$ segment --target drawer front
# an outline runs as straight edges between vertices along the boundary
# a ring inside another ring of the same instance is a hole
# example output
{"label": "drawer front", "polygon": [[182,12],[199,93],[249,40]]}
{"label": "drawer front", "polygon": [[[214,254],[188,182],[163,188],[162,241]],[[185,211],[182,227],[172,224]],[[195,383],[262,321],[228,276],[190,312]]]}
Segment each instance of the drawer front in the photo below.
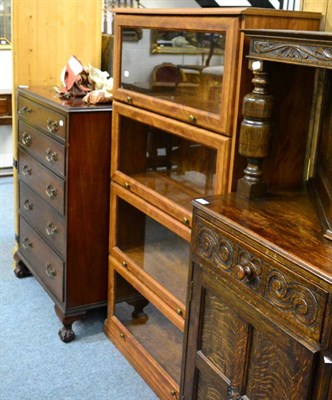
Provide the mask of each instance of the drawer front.
{"label": "drawer front", "polygon": [[65,219],[61,215],[30,189],[24,183],[20,182],[19,187],[19,202],[20,214],[24,216],[39,234],[51,244],[55,249],[59,251],[63,258],[65,258],[66,250],[66,240]]}
{"label": "drawer front", "polygon": [[64,263],[46,243],[42,239],[30,225],[20,216],[20,227],[19,244],[21,253],[31,262],[34,269],[34,271],[47,288],[51,291],[60,302],[63,302],[63,277]]}
{"label": "drawer front", "polygon": [[50,204],[63,214],[64,214],[64,194],[65,182],[22,150],[19,150],[19,168],[18,168],[20,180],[24,182],[28,185]]}
{"label": "drawer front", "polygon": [[18,114],[19,118],[23,118],[25,120],[30,124],[34,125],[53,135],[65,140],[66,136],[66,116],[40,104],[26,98],[22,96],[19,96],[18,101]]}
{"label": "drawer front", "polygon": [[297,334],[301,332],[306,336],[318,342],[321,338],[322,327],[328,294],[320,288],[292,272],[292,268],[281,264],[266,256],[249,244],[245,243],[226,231],[198,217],[193,230],[193,255],[204,261],[204,266],[213,270],[225,284],[233,289],[247,302],[253,304],[264,313],[273,313],[275,321]]}
{"label": "drawer front", "polygon": [[39,160],[50,169],[54,172],[63,176],[65,175],[65,146],[45,135],[38,130],[28,125],[22,121],[19,121],[18,136],[18,141],[23,147],[27,149]]}

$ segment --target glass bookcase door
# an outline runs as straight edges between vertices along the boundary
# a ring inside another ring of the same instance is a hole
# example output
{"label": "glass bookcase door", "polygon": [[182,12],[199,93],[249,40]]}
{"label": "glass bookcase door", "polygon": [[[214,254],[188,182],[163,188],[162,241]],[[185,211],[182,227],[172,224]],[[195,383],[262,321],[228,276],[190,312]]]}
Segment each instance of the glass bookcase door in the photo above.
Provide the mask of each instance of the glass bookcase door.
{"label": "glass bookcase door", "polygon": [[114,104],[113,111],[113,117],[116,128],[114,140],[117,144],[116,154],[113,158],[112,177],[118,183],[143,197],[156,206],[168,211],[175,218],[190,225],[193,199],[209,196],[226,190],[227,177],[225,168],[220,169],[221,160],[227,162],[230,140],[217,134],[204,132],[194,127],[190,130],[184,128],[182,124],[150,113],[146,111],[134,110],[125,105]]}
{"label": "glass bookcase door", "polygon": [[[129,26],[121,23],[122,17],[118,16],[120,21],[117,27],[120,31],[121,43],[119,57],[121,61],[115,74],[115,98],[149,109],[157,110],[162,113],[179,119],[224,133],[229,134],[227,123],[228,95],[230,88],[231,65],[232,46],[234,38],[230,31],[231,24],[229,19],[219,19],[219,25],[217,30],[214,19],[204,18],[203,28],[197,31],[193,28],[187,29],[177,26],[176,20],[169,18],[169,28],[157,28],[153,18],[142,20],[136,16],[136,27]],[[192,26],[198,25],[191,21]],[[132,34],[136,33],[134,41]],[[180,111],[178,105],[182,106]]]}
{"label": "glass bookcase door", "polygon": [[[167,214],[134,195],[128,195],[125,189],[114,183],[111,186],[111,201],[113,205],[111,216],[110,229],[115,233],[110,238],[110,250],[111,262],[120,269],[126,280],[135,286],[139,291],[141,286],[147,292],[146,296],[154,301],[163,314],[167,316],[179,329],[184,330],[185,308],[187,289],[191,230],[182,224],[176,224]],[[111,218],[115,214],[117,218]]]}

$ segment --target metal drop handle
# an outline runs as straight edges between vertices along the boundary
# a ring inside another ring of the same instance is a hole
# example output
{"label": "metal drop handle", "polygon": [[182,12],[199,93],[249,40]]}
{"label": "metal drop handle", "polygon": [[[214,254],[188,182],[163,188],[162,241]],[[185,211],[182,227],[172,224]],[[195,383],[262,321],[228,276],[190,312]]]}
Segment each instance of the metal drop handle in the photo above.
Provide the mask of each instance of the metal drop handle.
{"label": "metal drop handle", "polygon": [[57,193],[55,188],[52,185],[48,184],[50,185],[46,185],[46,187],[45,192],[47,196],[51,199],[55,198]]}
{"label": "metal drop handle", "polygon": [[26,113],[31,113],[32,111],[32,109],[26,106],[24,106],[20,108],[18,112],[19,115],[22,115]]}
{"label": "metal drop handle", "polygon": [[59,122],[58,121],[54,121],[50,119],[48,119],[47,122],[47,128],[49,132],[54,133],[58,130],[59,126]]}
{"label": "metal drop handle", "polygon": [[29,146],[30,145],[32,140],[31,135],[25,132],[23,132],[22,137],[22,142],[25,146]]}
{"label": "metal drop handle", "polygon": [[46,148],[46,160],[51,163],[57,161],[58,159],[58,155],[55,151],[54,153],[49,147],[47,150]]}
{"label": "metal drop handle", "polygon": [[24,165],[22,169],[22,174],[25,176],[31,175],[32,174],[32,170],[28,165]]}
{"label": "metal drop handle", "polygon": [[24,202],[23,207],[25,210],[30,211],[33,209],[33,205],[27,198]]}
{"label": "metal drop handle", "polygon": [[52,279],[54,279],[56,275],[56,272],[50,263],[47,263],[45,266],[45,272],[48,277]]}
{"label": "metal drop handle", "polygon": [[52,236],[53,236],[58,233],[58,229],[52,222],[48,222],[45,230],[47,234],[47,235]]}
{"label": "metal drop handle", "polygon": [[25,248],[25,250],[32,247],[32,242],[29,242],[31,241],[27,238],[24,238],[23,242],[22,240],[22,246],[24,250]]}

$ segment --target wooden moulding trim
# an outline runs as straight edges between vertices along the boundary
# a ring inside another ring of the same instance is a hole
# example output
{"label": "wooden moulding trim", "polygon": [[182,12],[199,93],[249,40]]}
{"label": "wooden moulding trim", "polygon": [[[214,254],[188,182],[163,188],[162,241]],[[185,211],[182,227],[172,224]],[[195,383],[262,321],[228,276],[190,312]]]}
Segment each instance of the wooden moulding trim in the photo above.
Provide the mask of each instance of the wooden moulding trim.
{"label": "wooden moulding trim", "polygon": [[[172,399],[177,398],[171,395],[171,391],[174,390],[178,395],[179,391],[179,386],[166,372],[160,365],[144,348],[141,344],[137,342],[127,328],[126,328],[114,315],[105,322],[105,334],[116,346],[119,350],[128,360],[136,370],[161,399]],[[120,338],[120,334],[124,334],[124,338]]]}
{"label": "wooden moulding trim", "polygon": [[[109,258],[110,263],[118,273],[146,298],[163,314],[176,325],[179,330],[184,331],[185,306],[173,296],[168,294],[166,301],[156,294],[149,286],[155,286],[156,292],[159,293],[164,293],[165,289],[161,287],[158,283],[147,286],[144,282],[152,281],[150,277],[142,271],[142,277],[136,277],[134,272],[133,274],[130,269],[132,262],[126,257],[121,257],[128,262],[129,269],[124,268],[119,261],[119,253],[123,253],[119,249],[115,248]],[[176,312],[177,307],[183,309],[183,316],[179,316]],[[144,275],[147,275],[146,279],[144,279]],[[139,266],[135,269],[139,270]]]}

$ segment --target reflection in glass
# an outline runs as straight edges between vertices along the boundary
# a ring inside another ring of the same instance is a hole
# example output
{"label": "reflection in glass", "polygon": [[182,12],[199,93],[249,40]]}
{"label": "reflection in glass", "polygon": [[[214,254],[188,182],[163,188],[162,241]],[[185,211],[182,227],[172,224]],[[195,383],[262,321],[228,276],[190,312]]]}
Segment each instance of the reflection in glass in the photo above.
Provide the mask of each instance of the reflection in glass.
{"label": "reflection in glass", "polygon": [[[189,243],[174,233],[122,199],[118,198],[118,212],[119,217],[117,223],[117,241],[116,246],[120,249],[155,281],[184,304],[186,300],[186,285],[188,272],[189,258]],[[145,285],[150,285],[146,281]],[[125,230],[121,229],[126,226]]]}
{"label": "reflection in glass", "polygon": [[226,34],[216,33],[184,31],[142,29],[142,37],[138,42],[132,43],[123,41],[122,56],[121,87],[198,109],[216,113],[220,112],[222,82],[224,70],[224,53]]}
{"label": "reflection in glass", "polygon": [[11,1],[9,0],[0,0],[0,46],[9,45],[11,41]]}
{"label": "reflection in glass", "polygon": [[[119,153],[119,170],[139,182],[179,205],[191,211],[191,201],[195,198],[214,194],[216,169],[217,151],[202,144],[198,143],[129,118],[121,116],[119,133],[120,149],[127,149]],[[135,146],[129,145],[135,142]]]}

